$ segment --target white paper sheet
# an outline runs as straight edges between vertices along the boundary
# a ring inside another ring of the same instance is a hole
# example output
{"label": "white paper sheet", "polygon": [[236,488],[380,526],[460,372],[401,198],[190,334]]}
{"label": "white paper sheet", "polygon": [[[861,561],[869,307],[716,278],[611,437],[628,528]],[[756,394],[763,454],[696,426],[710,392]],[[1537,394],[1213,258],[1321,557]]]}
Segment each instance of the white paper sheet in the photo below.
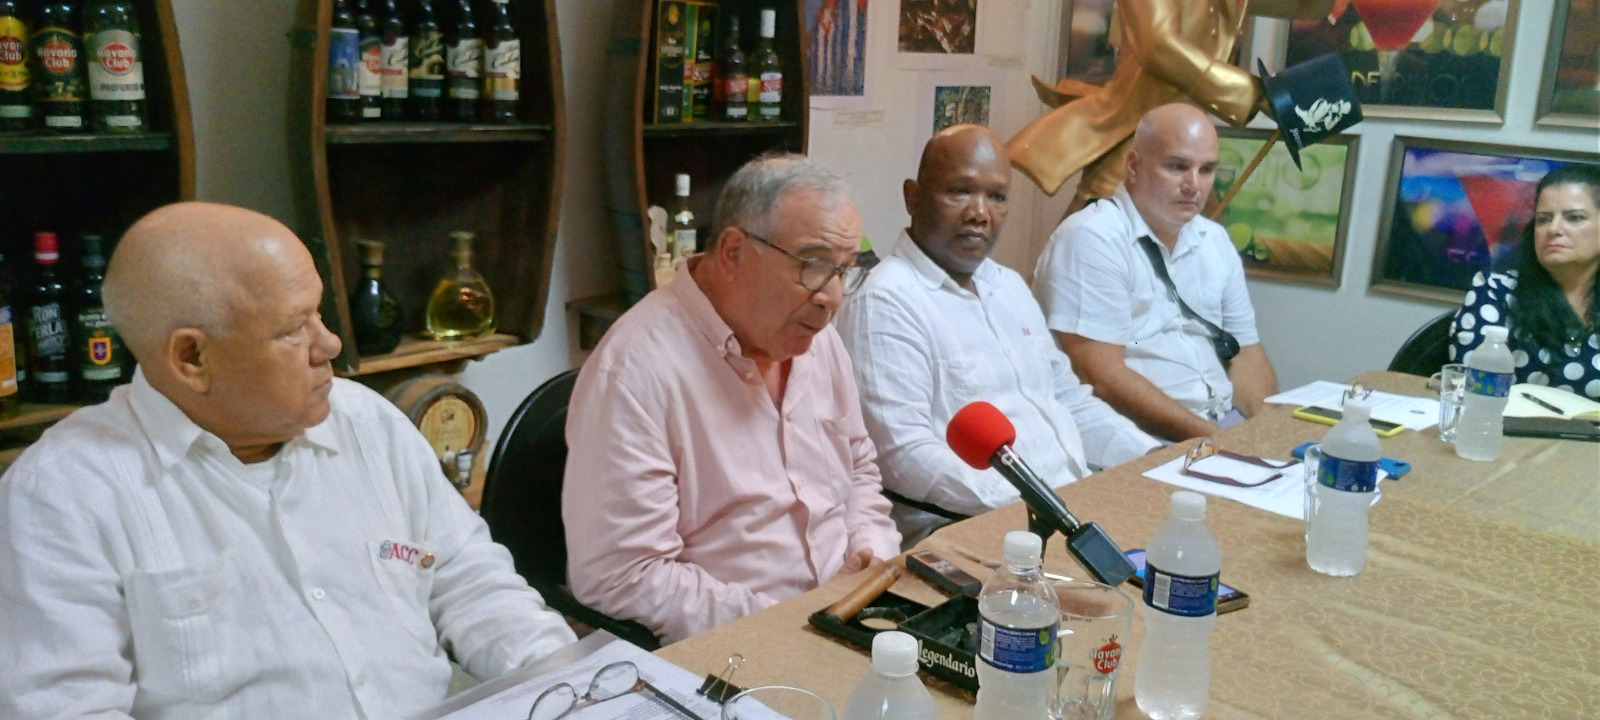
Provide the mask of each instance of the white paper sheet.
{"label": "white paper sheet", "polygon": [[[1439,403],[1437,398],[1424,398],[1373,391],[1369,398],[1372,408],[1371,416],[1376,419],[1399,424],[1413,430],[1424,430],[1437,424],[1439,416]],[[1342,407],[1344,393],[1349,390],[1350,385],[1319,380],[1266,398],[1264,402],[1297,406],[1312,405],[1333,409]]]}
{"label": "white paper sheet", "polygon": [[[1292,518],[1303,519],[1305,498],[1307,493],[1304,464],[1296,463],[1282,470],[1283,476],[1277,479],[1255,487],[1246,488],[1233,486],[1186,475],[1181,472],[1184,458],[1180,457],[1142,473],[1146,477],[1207,495],[1230,499],[1247,505]],[[1388,476],[1381,468],[1378,472],[1379,486],[1372,502],[1376,504],[1381,497],[1382,481]]]}

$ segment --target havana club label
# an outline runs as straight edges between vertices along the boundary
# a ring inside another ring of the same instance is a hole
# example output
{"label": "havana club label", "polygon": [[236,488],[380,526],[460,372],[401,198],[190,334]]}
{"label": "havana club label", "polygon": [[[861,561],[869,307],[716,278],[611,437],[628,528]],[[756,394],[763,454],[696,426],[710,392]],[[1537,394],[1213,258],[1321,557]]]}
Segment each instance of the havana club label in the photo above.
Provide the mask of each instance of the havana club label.
{"label": "havana club label", "polygon": [[29,87],[30,77],[25,48],[28,35],[27,27],[18,17],[0,17],[0,91],[22,92]]}
{"label": "havana club label", "polygon": [[82,64],[83,48],[81,38],[69,30],[57,27],[47,27],[36,32],[33,37],[33,50],[37,75],[34,85],[40,91],[35,99],[39,102],[80,102],[87,99],[87,88]]}
{"label": "havana club label", "polygon": [[91,57],[89,67],[90,92],[93,99],[103,101],[134,101],[146,99],[142,63],[139,52],[139,42],[137,36],[126,30],[114,29],[102,31],[91,36],[89,43]]}

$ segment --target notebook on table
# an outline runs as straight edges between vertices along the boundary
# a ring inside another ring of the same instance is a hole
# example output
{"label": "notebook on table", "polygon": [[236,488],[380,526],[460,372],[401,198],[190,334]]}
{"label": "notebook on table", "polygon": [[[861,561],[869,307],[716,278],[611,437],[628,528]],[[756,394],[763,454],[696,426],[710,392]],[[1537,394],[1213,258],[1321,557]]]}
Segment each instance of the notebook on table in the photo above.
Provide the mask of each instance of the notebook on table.
{"label": "notebook on table", "polygon": [[1523,383],[1512,386],[1504,413],[1504,435],[1511,436],[1556,438],[1600,442],[1600,402],[1561,389],[1539,385]]}

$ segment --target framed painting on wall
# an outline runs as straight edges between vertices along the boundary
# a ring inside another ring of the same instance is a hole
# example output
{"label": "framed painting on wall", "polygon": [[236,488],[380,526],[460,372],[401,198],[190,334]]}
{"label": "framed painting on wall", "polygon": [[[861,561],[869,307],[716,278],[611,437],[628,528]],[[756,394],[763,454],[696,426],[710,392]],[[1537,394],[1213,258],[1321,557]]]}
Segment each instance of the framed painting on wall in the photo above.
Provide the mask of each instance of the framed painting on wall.
{"label": "framed painting on wall", "polygon": [[[1349,207],[1358,151],[1358,137],[1338,134],[1301,150],[1301,167],[1297,169],[1284,144],[1277,142],[1216,219],[1226,228],[1250,276],[1336,288],[1340,281],[1345,250]],[[1273,133],[1266,130],[1219,127],[1219,156],[1213,202],[1226,195],[1240,173]]]}
{"label": "framed painting on wall", "polygon": [[807,64],[811,108],[858,109],[868,107],[866,73],[868,0],[849,0],[842,2],[831,0],[805,0],[804,5],[806,28]]}
{"label": "framed painting on wall", "polygon": [[1058,77],[1099,85],[1109,80],[1115,68],[1118,39],[1116,25],[1115,0],[1062,0],[1062,45],[1059,57]]}
{"label": "framed painting on wall", "polygon": [[1512,45],[1520,0],[1351,0],[1346,4],[1335,3],[1335,15],[1322,19],[1289,21],[1282,66],[1291,66],[1330,52],[1338,52],[1348,67],[1365,116],[1490,122],[1504,121]]}
{"label": "framed painting on wall", "polygon": [[982,4],[979,0],[898,0],[896,65],[904,69],[959,69],[972,67],[979,52],[978,26]]}
{"label": "framed painting on wall", "polygon": [[1600,127],[1600,0],[1556,0],[1539,97],[1538,124],[1593,128]]}
{"label": "framed painting on wall", "polygon": [[1512,264],[1532,215],[1535,185],[1549,171],[1575,163],[1600,164],[1599,154],[1404,137],[1396,137],[1392,152],[1372,276],[1372,288],[1396,294],[1459,303],[1475,273]]}

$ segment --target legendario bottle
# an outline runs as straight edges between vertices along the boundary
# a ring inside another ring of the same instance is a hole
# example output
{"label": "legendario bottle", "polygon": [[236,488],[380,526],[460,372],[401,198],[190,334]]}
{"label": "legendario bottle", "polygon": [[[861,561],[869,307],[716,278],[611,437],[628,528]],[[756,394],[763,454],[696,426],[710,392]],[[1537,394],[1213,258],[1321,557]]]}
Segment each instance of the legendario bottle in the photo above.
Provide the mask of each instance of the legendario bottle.
{"label": "legendario bottle", "polygon": [[451,18],[446,35],[446,69],[447,73],[446,94],[447,119],[465,122],[476,121],[481,90],[483,58],[483,42],[478,34],[470,0],[459,0]]}
{"label": "legendario bottle", "polygon": [[761,11],[760,43],[754,57],[757,82],[751,82],[752,121],[766,123],[780,121],[783,81],[783,72],[775,46],[775,29],[776,11],[765,9]]}
{"label": "legendario bottle", "polygon": [[47,132],[72,133],[87,130],[86,113],[89,96],[83,40],[79,32],[79,15],[77,2],[55,1],[41,5],[38,23],[31,40],[34,99],[41,118],[41,128]]}
{"label": "legendario bottle", "polygon": [[485,96],[483,102],[483,121],[490,123],[513,123],[517,121],[517,108],[520,97],[521,59],[521,44],[511,20],[508,7],[509,0],[492,0],[485,38],[484,58],[485,70]]}
{"label": "legendario bottle", "polygon": [[467,340],[492,333],[495,327],[494,304],[492,293],[483,278],[472,267],[474,233],[458,231],[451,234],[456,247],[454,253],[457,267],[440,281],[429,300],[426,318],[426,329],[433,338],[440,340]]}
{"label": "legendario bottle", "polygon": [[140,133],[146,130],[146,98],[140,42],[140,30],[134,4],[131,0],[97,0],[85,8],[84,35],[89,54],[88,76],[90,85],[91,109],[95,130],[104,133]]}
{"label": "legendario bottle", "polygon": [[415,120],[431,121],[440,119],[443,93],[445,62],[444,38],[434,12],[431,0],[418,0],[416,21],[411,38],[409,52],[409,116]]}
{"label": "legendario bottle", "polygon": [[0,0],[0,132],[11,133],[32,131],[34,125],[33,108],[31,100],[28,44],[30,36],[27,23],[16,0]]}
{"label": "legendario bottle", "polygon": [[721,76],[719,92],[721,107],[721,119],[731,122],[745,122],[749,120],[749,80],[746,57],[740,45],[740,26],[738,16],[731,13],[725,31],[725,40],[720,68]]}
{"label": "legendario bottle", "polygon": [[360,60],[359,31],[347,0],[334,0],[329,36],[326,121],[332,123],[354,122],[361,118],[358,67]]}
{"label": "legendario bottle", "polygon": [[106,316],[102,295],[106,262],[101,235],[84,235],[82,241],[81,276],[76,289],[76,305],[71,336],[75,340],[79,397],[86,402],[96,403],[105,401],[115,386],[127,381],[128,352]]}
{"label": "legendario bottle", "polygon": [[72,400],[71,377],[72,364],[70,332],[62,304],[67,290],[56,275],[59,252],[58,238],[55,232],[37,232],[34,237],[35,259],[38,266],[31,293],[28,320],[31,362],[30,386],[35,400],[46,403],[66,403]]}
{"label": "legendario bottle", "polygon": [[361,253],[362,277],[351,293],[349,300],[350,311],[358,352],[364,357],[392,352],[401,340],[402,322],[399,304],[383,282],[382,271],[384,244],[373,241],[362,240],[355,242]]}
{"label": "legendario bottle", "polygon": [[409,38],[406,34],[404,20],[394,0],[373,0],[377,5],[374,13],[380,13],[381,53],[380,81],[382,117],[387,120],[398,120],[404,117],[406,101],[408,97]]}

